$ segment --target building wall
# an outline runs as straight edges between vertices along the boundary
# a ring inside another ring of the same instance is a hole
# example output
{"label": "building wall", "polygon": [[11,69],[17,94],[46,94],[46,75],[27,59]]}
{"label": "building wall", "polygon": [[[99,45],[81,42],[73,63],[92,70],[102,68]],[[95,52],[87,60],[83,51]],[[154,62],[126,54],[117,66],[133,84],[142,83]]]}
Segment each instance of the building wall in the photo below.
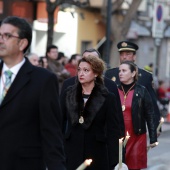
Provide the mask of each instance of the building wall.
{"label": "building wall", "polygon": [[82,42],[85,41],[91,42],[91,44],[87,47],[90,48],[95,48],[95,47],[100,40],[105,36],[105,25],[101,22],[102,20],[100,13],[101,12],[96,12],[81,10],[79,10],[77,11],[78,15],[78,26],[77,47],[77,51],[80,53],[82,53],[84,49],[82,49]]}
{"label": "building wall", "polygon": [[[139,44],[139,49],[137,53],[137,57],[136,61],[137,65],[141,68],[144,68],[144,66],[150,63],[153,63],[155,68],[156,58],[157,56],[158,58],[158,64],[159,62],[158,69],[158,77],[156,77],[160,80],[164,80],[169,81],[170,79],[170,69],[169,71],[170,65],[170,53],[168,45],[168,41],[170,45],[170,39],[168,38],[164,38],[161,40],[160,49],[161,50],[156,50],[157,47],[156,47],[154,43],[154,39],[151,37],[139,37],[137,41],[138,46]],[[158,51],[159,53],[156,52]]]}
{"label": "building wall", "polygon": [[[103,23],[102,25],[100,13],[98,13],[82,10],[77,10],[72,14],[68,12],[59,11],[58,16],[58,20],[57,24],[55,24],[54,28],[54,32],[53,43],[59,47],[59,51],[60,51],[64,52],[67,57],[71,57],[70,56],[75,53],[79,53],[81,54],[85,49],[82,48],[82,42],[86,41],[91,42],[88,48],[95,48],[95,47],[100,39],[101,40],[105,35],[105,27]],[[47,23],[43,22],[40,22],[36,20],[33,27],[34,29],[34,34],[31,50],[39,55],[44,55],[46,50],[47,35],[46,30],[47,32]]]}
{"label": "building wall", "polygon": [[[53,44],[59,47],[59,51],[64,52],[67,57],[69,57],[73,54],[77,52],[77,19],[78,21],[76,13],[74,19],[71,14],[69,12],[65,12],[59,11],[58,16],[58,20],[57,25],[56,23],[54,27]],[[33,25],[34,32],[33,36],[33,40],[31,48],[31,51],[36,53],[40,56],[45,55],[46,50],[47,36],[47,23],[40,22],[36,20]]]}

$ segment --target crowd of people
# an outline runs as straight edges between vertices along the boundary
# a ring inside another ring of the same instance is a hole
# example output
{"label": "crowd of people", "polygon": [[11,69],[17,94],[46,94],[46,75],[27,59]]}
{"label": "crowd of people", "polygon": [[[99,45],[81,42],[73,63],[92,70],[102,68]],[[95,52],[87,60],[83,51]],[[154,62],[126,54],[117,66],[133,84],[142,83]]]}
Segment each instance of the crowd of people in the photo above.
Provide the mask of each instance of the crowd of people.
{"label": "crowd of people", "polygon": [[59,48],[55,45],[49,45],[47,48],[45,56],[40,56],[40,58],[37,54],[33,53],[29,53],[26,55],[28,59],[32,65],[42,67],[47,69],[55,74],[59,82],[59,91],[60,93],[64,80],[77,75],[77,67],[78,61],[83,57],[79,54],[74,54],[68,59],[63,52],[59,52],[58,49]]}
{"label": "crowd of people", "polygon": [[113,170],[120,160],[120,145],[119,140],[124,138],[128,131],[130,137],[127,143],[123,148],[121,153],[123,162],[126,164],[129,170],[139,170],[147,167],[147,128],[149,136],[151,149],[157,145],[157,139],[161,132],[157,132],[157,128],[160,120],[160,112],[157,103],[157,97],[152,85],[153,78],[152,74],[138,67],[135,63],[138,45],[128,41],[122,41],[116,44],[119,52],[120,64],[118,67],[107,70],[99,52],[95,49],[86,49],[82,54],[74,54],[68,59],[63,52],[59,52],[57,46],[53,45],[48,46],[45,56],[38,57],[37,54],[26,54],[32,39],[32,29],[28,22],[22,18],[12,16],[4,19],[1,24],[0,33],[0,69],[1,73],[0,80],[0,149],[0,169],[5,170],[47,170],[74,170],[87,159],[92,159],[92,163],[86,170]]}

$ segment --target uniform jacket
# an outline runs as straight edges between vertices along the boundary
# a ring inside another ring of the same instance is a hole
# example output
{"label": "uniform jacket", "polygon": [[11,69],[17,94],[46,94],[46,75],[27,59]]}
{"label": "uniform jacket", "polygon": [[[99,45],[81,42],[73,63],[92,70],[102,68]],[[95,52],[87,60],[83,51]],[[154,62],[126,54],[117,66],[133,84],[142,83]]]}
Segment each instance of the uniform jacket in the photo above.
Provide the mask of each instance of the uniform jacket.
{"label": "uniform jacket", "polygon": [[[68,170],[75,170],[84,160],[89,158],[93,159],[93,162],[89,168],[86,169],[93,170],[111,170],[118,162],[118,141],[121,136],[120,128],[119,124],[119,120],[115,103],[116,103],[114,94],[109,93],[104,86],[99,85],[95,85],[95,86],[83,110],[82,89],[80,85],[75,84],[67,89],[61,99],[62,110],[65,117],[63,132],[65,137],[65,147],[67,162],[67,166]],[[79,115],[82,110],[85,122],[82,124],[78,123]]]}
{"label": "uniform jacket", "polygon": [[[42,68],[36,67],[30,64],[26,58],[26,61],[20,69],[18,73],[10,87],[7,94],[2,102],[0,106],[0,170],[45,170],[47,165],[49,170],[65,170],[65,166],[64,163],[65,161],[61,128],[61,111],[59,106],[58,95],[58,83],[55,75]],[[3,62],[1,62],[0,71],[2,70]]]}
{"label": "uniform jacket", "polygon": [[[120,98],[117,86],[115,82],[105,77],[104,78],[104,83],[105,87],[109,90],[108,91],[114,94],[116,98],[118,112],[120,116],[119,115],[120,121],[122,123],[120,123],[122,134],[123,137],[125,135],[125,131],[124,124],[123,115],[121,105]],[[77,83],[78,79],[77,81],[77,76],[76,76],[65,80],[62,86],[61,92],[61,96],[63,95],[64,91],[65,90],[70,86],[75,85],[73,84]]]}
{"label": "uniform jacket", "polygon": [[[160,119],[160,113],[157,103],[157,99],[156,94],[153,88],[153,79],[152,74],[142,69],[138,68],[138,82],[137,80],[138,84],[139,84],[143,85],[148,91],[150,95],[154,106],[155,122],[155,127],[157,127],[159,123]],[[117,86],[118,85],[120,84],[119,75],[119,68],[114,68],[107,70],[105,74],[106,77],[110,79],[111,79],[116,82]]]}
{"label": "uniform jacket", "polygon": [[[150,143],[158,142],[157,141],[157,135],[155,126],[154,121],[155,123],[155,118],[153,104],[150,96],[146,88],[145,87],[138,84],[136,84],[134,90],[134,92],[132,102],[132,119],[133,127],[135,134],[139,135],[145,133],[146,133],[146,123],[149,131]],[[120,89],[120,86],[119,87]]]}

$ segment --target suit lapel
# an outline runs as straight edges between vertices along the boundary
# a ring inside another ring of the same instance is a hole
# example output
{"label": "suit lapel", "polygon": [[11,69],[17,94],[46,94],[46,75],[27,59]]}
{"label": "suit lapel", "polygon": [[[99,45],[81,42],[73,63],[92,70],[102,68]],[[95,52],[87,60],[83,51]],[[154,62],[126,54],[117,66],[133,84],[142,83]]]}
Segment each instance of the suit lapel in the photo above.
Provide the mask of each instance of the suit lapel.
{"label": "suit lapel", "polygon": [[9,89],[8,92],[5,97],[3,101],[2,102],[0,107],[2,107],[15,97],[15,95],[17,95],[22,88],[29,82],[30,78],[30,74],[29,74],[32,70],[32,66],[27,60],[26,58],[26,61],[20,69],[14,80]]}

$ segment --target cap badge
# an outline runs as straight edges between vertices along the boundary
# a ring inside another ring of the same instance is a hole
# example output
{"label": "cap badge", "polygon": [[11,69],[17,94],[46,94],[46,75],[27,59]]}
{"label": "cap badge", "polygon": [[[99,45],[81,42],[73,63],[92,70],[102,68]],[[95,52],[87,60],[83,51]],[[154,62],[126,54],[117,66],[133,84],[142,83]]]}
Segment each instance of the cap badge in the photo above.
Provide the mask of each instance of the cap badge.
{"label": "cap badge", "polygon": [[125,42],[124,41],[121,45],[123,46],[121,47],[127,47],[127,43]]}

